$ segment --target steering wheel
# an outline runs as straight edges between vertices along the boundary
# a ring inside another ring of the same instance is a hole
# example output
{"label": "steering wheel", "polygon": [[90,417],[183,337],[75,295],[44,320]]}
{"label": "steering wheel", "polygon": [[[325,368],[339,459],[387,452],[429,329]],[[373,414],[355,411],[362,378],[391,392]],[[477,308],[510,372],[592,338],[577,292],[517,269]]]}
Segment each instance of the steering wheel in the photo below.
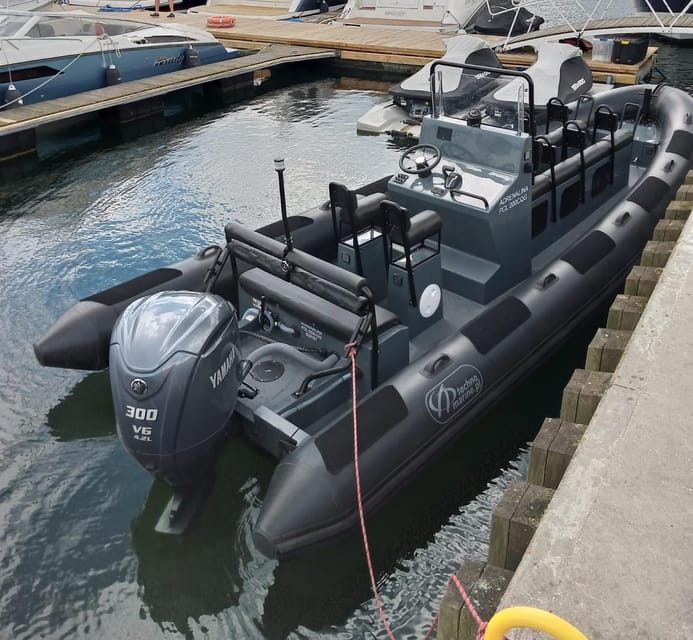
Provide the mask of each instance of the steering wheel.
{"label": "steering wheel", "polygon": [[400,169],[406,173],[423,177],[430,175],[432,169],[439,163],[442,158],[442,154],[440,150],[437,146],[430,144],[420,144],[412,147],[403,152],[400,158],[399,165]]}

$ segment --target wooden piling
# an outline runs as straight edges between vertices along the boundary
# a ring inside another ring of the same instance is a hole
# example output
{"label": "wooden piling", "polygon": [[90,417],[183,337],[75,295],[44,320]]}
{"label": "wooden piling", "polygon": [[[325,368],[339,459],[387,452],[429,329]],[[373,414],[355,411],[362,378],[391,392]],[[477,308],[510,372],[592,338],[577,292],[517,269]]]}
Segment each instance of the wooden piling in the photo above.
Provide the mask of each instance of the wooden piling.
{"label": "wooden piling", "polygon": [[684,201],[673,201],[666,209],[664,217],[666,219],[683,220],[687,220],[693,207],[693,203]]}
{"label": "wooden piling", "polygon": [[609,385],[611,378],[611,373],[592,371],[581,369],[576,369],[564,390],[562,400],[560,415],[561,419],[577,423],[588,424],[601,398]]}
{"label": "wooden piling", "polygon": [[511,571],[516,569],[526,549],[553,494],[553,490],[520,480],[515,480],[509,486],[492,515],[490,539],[488,558],[489,563]]}
{"label": "wooden piling", "polygon": [[613,373],[624,352],[630,338],[632,334],[632,330],[609,329],[599,328],[589,345],[587,351],[585,369],[592,371],[597,371]]}
{"label": "wooden piling", "polygon": [[641,265],[637,265],[632,268],[630,273],[627,277],[624,289],[624,294],[631,295],[641,296],[646,298],[650,297],[659,278],[663,270],[661,267],[646,267]]}
{"label": "wooden piling", "polygon": [[[477,613],[483,621],[487,621],[493,616],[514,572],[481,561],[465,559],[456,575],[469,597]],[[477,637],[478,625],[467,608],[456,586],[451,582],[448,586],[439,608],[439,619],[437,636],[438,640],[473,640]]]}
{"label": "wooden piling", "polygon": [[570,422],[556,418],[546,418],[532,444],[530,451],[527,478],[528,482],[533,484],[551,489],[556,489],[586,429],[586,425]]}
{"label": "wooden piling", "polygon": [[665,218],[657,223],[653,236],[653,240],[658,241],[677,241],[680,236],[686,221],[679,219],[669,219]]}
{"label": "wooden piling", "polygon": [[647,298],[643,296],[619,294],[615,299],[609,310],[606,326],[609,329],[634,330],[644,310],[647,303]]}
{"label": "wooden piling", "polygon": [[685,182],[677,191],[675,198],[675,200],[682,201],[693,201],[693,183],[688,182],[690,174],[690,171]]}
{"label": "wooden piling", "polygon": [[642,253],[640,264],[643,266],[660,267],[664,267],[675,246],[675,242],[671,241],[653,241],[648,241]]}

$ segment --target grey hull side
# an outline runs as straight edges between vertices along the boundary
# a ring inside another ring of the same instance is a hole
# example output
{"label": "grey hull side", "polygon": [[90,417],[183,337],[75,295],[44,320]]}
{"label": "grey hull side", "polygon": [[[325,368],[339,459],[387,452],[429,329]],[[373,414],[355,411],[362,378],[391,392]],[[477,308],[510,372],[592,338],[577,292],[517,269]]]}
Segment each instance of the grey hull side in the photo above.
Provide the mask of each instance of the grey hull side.
{"label": "grey hull side", "polygon": [[[677,91],[660,86],[652,100],[652,114],[661,128],[661,144],[648,169],[601,221],[556,260],[490,305],[488,309],[422,358],[414,362],[359,402],[359,462],[365,512],[373,512],[435,457],[451,441],[548,358],[590,314],[616,294],[691,165],[693,133],[689,104]],[[287,557],[325,544],[349,532],[357,523],[351,415],[347,412],[280,461],[274,473],[255,528],[255,541],[261,551],[269,556]],[[616,109],[633,100],[644,88],[628,87],[609,98],[600,95],[594,105],[611,104]],[[443,368],[434,367],[436,361],[447,363]]]}

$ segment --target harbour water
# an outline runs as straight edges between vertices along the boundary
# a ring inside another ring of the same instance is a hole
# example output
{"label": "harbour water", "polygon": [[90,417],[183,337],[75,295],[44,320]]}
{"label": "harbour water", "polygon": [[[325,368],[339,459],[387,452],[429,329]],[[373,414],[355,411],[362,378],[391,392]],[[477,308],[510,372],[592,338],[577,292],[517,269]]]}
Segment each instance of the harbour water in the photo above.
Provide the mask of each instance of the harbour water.
{"label": "harbour water", "polygon": [[[0,310],[0,576],[0,638],[4,640],[44,638],[226,638],[271,639],[384,637],[369,587],[361,540],[357,533],[327,549],[282,563],[261,557],[252,543],[251,531],[273,468],[273,460],[243,442],[231,441],[219,459],[216,484],[195,529],[181,539],[155,534],[152,527],[169,494],[124,454],[116,435],[107,373],[88,374],[42,369],[35,361],[30,344],[75,300],[152,268],[183,258],[203,244],[223,242],[223,224],[232,219],[253,226],[278,218],[278,196],[272,159],[285,156],[288,208],[293,214],[325,199],[330,179],[356,185],[394,170],[400,149],[385,139],[355,136],[355,120],[386,95],[349,79],[312,80],[121,144],[102,144],[48,157],[33,174],[0,186],[0,283],[5,301]],[[546,415],[557,415],[561,391],[574,367],[582,365],[585,346],[595,328],[589,326],[573,342],[383,510],[369,521],[372,552],[384,604],[399,638],[419,638],[428,629],[449,576],[465,557],[485,559],[491,512],[510,480],[525,475],[528,443]],[[662,45],[659,66],[678,86],[693,89],[693,51]]]}

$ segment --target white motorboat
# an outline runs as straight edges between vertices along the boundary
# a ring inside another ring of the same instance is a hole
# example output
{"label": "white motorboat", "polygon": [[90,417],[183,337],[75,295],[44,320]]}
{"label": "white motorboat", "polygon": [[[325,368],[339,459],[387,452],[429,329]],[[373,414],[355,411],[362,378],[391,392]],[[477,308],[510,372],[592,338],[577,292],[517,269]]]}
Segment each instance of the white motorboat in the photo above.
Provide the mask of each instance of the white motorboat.
{"label": "white motorboat", "polygon": [[0,108],[34,103],[103,87],[125,81],[132,81],[189,67],[226,60],[241,54],[238,49],[229,49],[206,31],[181,24],[158,25],[112,16],[105,16],[78,11],[54,12],[0,12]]}
{"label": "white motorboat", "polygon": [[[149,10],[154,8],[155,4],[154,0],[61,0],[61,4],[77,7],[87,7],[96,8],[100,11],[105,12],[113,11],[114,12],[124,12],[134,10]],[[184,0],[174,0],[174,5],[178,6],[182,4]],[[167,1],[163,1],[160,6],[167,7],[168,5]]]}
{"label": "white motorboat", "polygon": [[496,35],[514,35],[538,29],[544,20],[528,11],[520,0],[494,0],[491,4],[484,0],[348,0],[339,18],[335,21],[344,25],[415,28],[454,33],[475,32]]}
{"label": "white motorboat", "polygon": [[[422,118],[429,113],[431,104],[430,85],[431,62],[389,90],[392,100],[376,105],[357,121],[357,132],[365,134],[386,134],[418,137]],[[457,98],[459,106],[475,104],[483,94],[498,86],[497,82],[486,73],[475,74],[454,66],[441,66],[441,73],[445,74],[442,84],[446,94],[446,101]],[[444,40],[447,52],[441,57],[442,61],[464,64],[474,64],[489,67],[502,67],[495,53],[484,40],[470,35],[458,35]]]}
{"label": "white motorboat", "polygon": [[27,11],[44,10],[49,8],[53,1],[54,0],[0,0],[0,10],[7,11],[9,10],[14,11]]}

